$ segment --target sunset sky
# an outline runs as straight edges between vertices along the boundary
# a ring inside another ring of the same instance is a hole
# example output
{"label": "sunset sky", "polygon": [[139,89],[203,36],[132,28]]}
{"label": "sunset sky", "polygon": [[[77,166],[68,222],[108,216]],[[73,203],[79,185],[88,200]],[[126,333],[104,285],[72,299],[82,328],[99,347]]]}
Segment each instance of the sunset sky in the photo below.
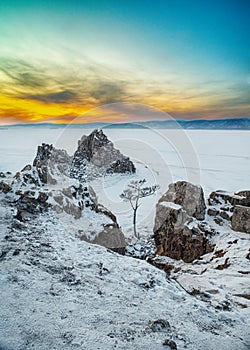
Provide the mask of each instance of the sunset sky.
{"label": "sunset sky", "polygon": [[[116,122],[161,119],[167,117],[164,113],[157,115],[149,112],[152,107],[168,113],[175,119],[205,119],[250,117],[250,39],[249,16],[250,2],[246,0],[228,1],[140,0],[113,0],[107,1],[97,0],[31,0],[0,0],[0,124],[45,122],[60,123],[76,122],[81,123],[102,121]],[[151,106],[145,113],[137,113],[137,108],[120,108],[119,102],[136,103]],[[103,108],[96,108],[108,104],[112,104]]]}

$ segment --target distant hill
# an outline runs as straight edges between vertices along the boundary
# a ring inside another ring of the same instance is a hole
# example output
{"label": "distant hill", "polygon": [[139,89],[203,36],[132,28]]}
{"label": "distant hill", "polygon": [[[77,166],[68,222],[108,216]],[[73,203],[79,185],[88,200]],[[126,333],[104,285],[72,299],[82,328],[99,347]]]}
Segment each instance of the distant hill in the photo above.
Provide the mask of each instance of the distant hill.
{"label": "distant hill", "polygon": [[135,129],[148,128],[171,129],[176,129],[180,128],[189,129],[212,130],[250,130],[250,118],[234,118],[230,119],[205,120],[199,119],[201,120],[158,120],[142,122],[124,123],[115,124],[107,123],[100,123],[74,124],[52,124],[48,123],[32,124],[19,124],[4,126],[0,126],[0,129],[12,128],[21,127],[38,127],[59,128],[63,128],[67,126],[71,128],[76,128],[99,129],[103,128],[120,129]]}

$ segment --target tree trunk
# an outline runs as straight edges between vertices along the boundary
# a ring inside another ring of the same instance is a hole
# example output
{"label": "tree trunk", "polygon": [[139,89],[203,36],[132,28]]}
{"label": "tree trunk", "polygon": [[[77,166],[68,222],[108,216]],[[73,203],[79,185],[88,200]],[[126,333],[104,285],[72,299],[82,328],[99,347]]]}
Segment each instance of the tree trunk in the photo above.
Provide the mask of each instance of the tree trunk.
{"label": "tree trunk", "polygon": [[136,225],[136,216],[138,207],[137,206],[134,210],[133,221],[134,235],[138,240],[139,238],[139,233],[137,236]]}

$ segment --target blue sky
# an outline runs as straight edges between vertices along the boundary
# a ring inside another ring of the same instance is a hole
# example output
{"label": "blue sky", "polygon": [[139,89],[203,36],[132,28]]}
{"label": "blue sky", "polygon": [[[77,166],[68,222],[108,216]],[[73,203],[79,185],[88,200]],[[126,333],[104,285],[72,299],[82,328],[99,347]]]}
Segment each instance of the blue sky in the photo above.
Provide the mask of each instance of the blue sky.
{"label": "blue sky", "polygon": [[[176,119],[212,119],[250,116],[250,66],[249,1],[147,1],[20,1],[2,0],[0,4],[0,37],[1,41],[0,62],[0,117],[1,123],[48,121],[53,122],[69,122],[82,115],[86,115],[86,111],[109,103],[126,102],[145,104],[159,109],[168,113]],[[116,117],[104,115],[107,121],[116,121]],[[97,116],[85,121],[98,121],[103,117]],[[127,119],[136,120],[136,116],[130,115]],[[123,117],[117,115],[117,121],[121,121]]]}

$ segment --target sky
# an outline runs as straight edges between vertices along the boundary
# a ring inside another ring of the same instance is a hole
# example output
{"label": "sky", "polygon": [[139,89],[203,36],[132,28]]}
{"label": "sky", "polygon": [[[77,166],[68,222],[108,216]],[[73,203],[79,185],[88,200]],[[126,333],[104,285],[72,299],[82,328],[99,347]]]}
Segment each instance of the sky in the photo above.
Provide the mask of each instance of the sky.
{"label": "sky", "polygon": [[212,0],[208,1],[198,0],[112,0],[108,1],[98,0],[31,0],[0,0],[0,124],[49,122],[54,123],[120,122],[173,118],[178,119],[216,119],[250,117],[250,31],[249,18],[250,0]]}

